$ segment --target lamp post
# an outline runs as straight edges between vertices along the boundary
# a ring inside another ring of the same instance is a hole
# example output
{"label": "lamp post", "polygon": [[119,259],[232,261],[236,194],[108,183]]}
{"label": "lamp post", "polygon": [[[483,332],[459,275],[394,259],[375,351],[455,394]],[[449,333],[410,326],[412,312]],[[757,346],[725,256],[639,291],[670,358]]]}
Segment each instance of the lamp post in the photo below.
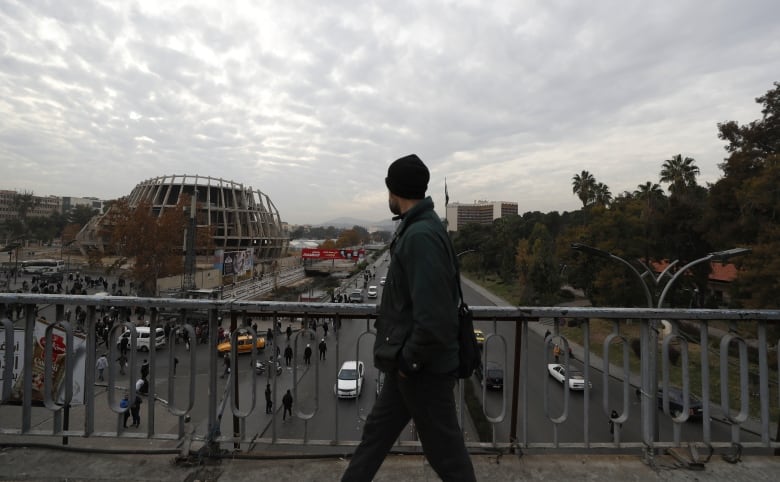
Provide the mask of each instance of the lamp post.
{"label": "lamp post", "polygon": [[571,249],[602,258],[611,259],[620,262],[629,268],[636,276],[639,280],[645,294],[648,308],[652,308],[653,304],[652,295],[643,277],[635,267],[626,260],[618,256],[606,251],[590,246],[579,243],[571,243]]}
{"label": "lamp post", "polygon": [[[647,323],[643,323],[640,329],[641,361],[642,400],[641,398],[642,430],[644,441],[647,448],[646,455],[648,459],[652,459],[654,441],[658,438],[659,428],[657,421],[656,405],[657,369],[657,341],[658,333],[656,327],[657,321],[651,320]],[[653,307],[652,295],[645,279],[634,266],[624,259],[611,253],[586,245],[578,243],[573,243],[570,248],[587,254],[617,261],[628,267],[636,276],[639,280],[645,293],[648,309]]]}
{"label": "lamp post", "polygon": [[456,257],[460,257],[462,255],[478,251],[474,249],[468,249],[456,254]]}
{"label": "lamp post", "polygon": [[724,262],[733,257],[749,253],[753,250],[746,248],[732,248],[732,249],[711,253],[704,257],[695,260],[687,264],[678,270],[665,286],[658,300],[658,308],[662,308],[666,296],[674,282],[684,273],[693,266],[713,260]]}

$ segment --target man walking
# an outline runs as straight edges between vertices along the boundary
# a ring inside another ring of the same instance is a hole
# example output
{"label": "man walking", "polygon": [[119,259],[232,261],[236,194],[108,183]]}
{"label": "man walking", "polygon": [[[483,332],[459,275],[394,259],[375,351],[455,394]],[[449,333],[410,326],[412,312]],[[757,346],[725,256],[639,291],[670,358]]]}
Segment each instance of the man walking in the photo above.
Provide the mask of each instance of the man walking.
{"label": "man walking", "polygon": [[96,361],[96,367],[98,374],[98,381],[103,382],[104,380],[104,371],[108,366],[108,360],[104,352]]}
{"label": "man walking", "polygon": [[286,420],[288,414],[292,419],[292,413],[291,408],[292,410],[293,398],[290,389],[288,389],[282,400],[284,409],[283,412],[283,421]]}
{"label": "man walking", "polygon": [[321,360],[325,360],[326,356],[327,346],[324,338],[322,338],[321,341],[318,346],[319,352],[319,359]]}
{"label": "man walking", "polygon": [[290,366],[293,355],[293,351],[290,345],[288,344],[285,349],[284,354],[286,366]]}
{"label": "man walking", "polygon": [[142,402],[142,400],[139,395],[136,395],[134,402],[130,407],[130,411],[132,416],[132,427],[140,427],[140,409]]}
{"label": "man walking", "polygon": [[272,404],[273,406],[272,398],[272,394],[271,390],[270,383],[267,383],[267,386],[265,390],[266,406],[266,414],[271,414],[272,412]]}
{"label": "man walking", "polygon": [[404,427],[412,419],[419,434],[425,456],[437,475],[444,481],[475,481],[474,470],[459,427],[453,391],[457,379],[455,373],[459,363],[458,326],[458,307],[459,299],[454,252],[444,227],[435,211],[432,199],[425,194],[430,175],[427,166],[414,153],[390,164],[385,182],[389,192],[389,209],[401,220],[390,247],[391,261],[375,327],[374,361],[376,368],[387,374],[384,385],[365,424],[362,438],[341,481],[371,481]]}
{"label": "man walking", "polygon": [[310,365],[310,362],[312,354],[312,350],[309,343],[304,350],[304,361],[306,365]]}
{"label": "man walking", "polygon": [[126,374],[125,369],[127,365],[128,361],[128,359],[126,355],[121,353],[120,354],[116,361],[119,365],[119,371],[121,375],[125,375]]}

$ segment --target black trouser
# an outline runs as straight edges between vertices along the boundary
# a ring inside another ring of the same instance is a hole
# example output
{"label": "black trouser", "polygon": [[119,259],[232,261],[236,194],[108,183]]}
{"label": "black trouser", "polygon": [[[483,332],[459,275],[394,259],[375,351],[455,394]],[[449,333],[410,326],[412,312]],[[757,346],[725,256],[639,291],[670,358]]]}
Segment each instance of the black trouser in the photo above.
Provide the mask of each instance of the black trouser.
{"label": "black trouser", "polygon": [[342,481],[371,481],[408,421],[413,419],[422,444],[424,453],[431,466],[443,481],[476,481],[470,457],[465,447],[461,429],[458,422],[453,391],[456,381],[455,375],[439,375],[420,373],[403,379],[394,373],[387,375],[381,392],[366,422],[361,442],[352,457],[349,465],[342,477]]}

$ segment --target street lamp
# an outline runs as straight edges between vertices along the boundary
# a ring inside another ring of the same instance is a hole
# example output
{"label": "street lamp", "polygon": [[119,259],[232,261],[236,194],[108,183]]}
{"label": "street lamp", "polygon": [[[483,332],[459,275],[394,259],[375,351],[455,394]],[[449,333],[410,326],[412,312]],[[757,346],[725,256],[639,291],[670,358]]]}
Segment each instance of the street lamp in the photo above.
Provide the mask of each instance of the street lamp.
{"label": "street lamp", "polygon": [[[656,321],[650,319],[649,323],[643,323],[640,328],[640,344],[642,348],[641,365],[641,391],[643,395],[641,404],[642,422],[642,430],[644,441],[648,449],[648,456],[652,453],[654,442],[659,436],[659,428],[654,400],[656,395],[657,379],[656,365],[657,353],[657,338]],[[628,267],[637,277],[645,292],[648,308],[653,308],[653,299],[646,281],[634,266],[624,259],[611,253],[593,247],[578,243],[572,243],[571,248],[591,255],[618,261]]]}
{"label": "street lamp", "polygon": [[713,260],[719,261],[722,263],[731,258],[752,252],[752,250],[748,248],[733,248],[727,250],[710,253],[706,256],[695,260],[687,264],[678,270],[665,286],[658,301],[658,308],[662,308],[666,295],[675,281],[684,273],[693,266]]}
{"label": "street lamp", "polygon": [[608,259],[612,259],[622,263],[630,269],[638,278],[646,296],[647,306],[650,308],[654,307],[651,293],[643,277],[634,266],[624,259],[618,256],[606,251],[590,246],[579,243],[571,243],[571,249],[595,256]]}

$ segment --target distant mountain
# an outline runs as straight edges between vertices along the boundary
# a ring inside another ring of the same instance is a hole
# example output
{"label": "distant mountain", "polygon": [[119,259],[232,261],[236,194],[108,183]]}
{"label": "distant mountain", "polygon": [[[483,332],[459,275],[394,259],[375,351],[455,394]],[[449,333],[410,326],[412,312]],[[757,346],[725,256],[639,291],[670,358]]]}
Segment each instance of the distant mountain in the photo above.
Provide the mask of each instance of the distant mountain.
{"label": "distant mountain", "polygon": [[395,227],[395,223],[390,219],[379,221],[370,221],[347,217],[340,217],[332,220],[314,224],[312,225],[326,227],[331,226],[339,228],[351,228],[356,225],[366,228],[366,229],[377,228],[384,231],[394,231]]}

